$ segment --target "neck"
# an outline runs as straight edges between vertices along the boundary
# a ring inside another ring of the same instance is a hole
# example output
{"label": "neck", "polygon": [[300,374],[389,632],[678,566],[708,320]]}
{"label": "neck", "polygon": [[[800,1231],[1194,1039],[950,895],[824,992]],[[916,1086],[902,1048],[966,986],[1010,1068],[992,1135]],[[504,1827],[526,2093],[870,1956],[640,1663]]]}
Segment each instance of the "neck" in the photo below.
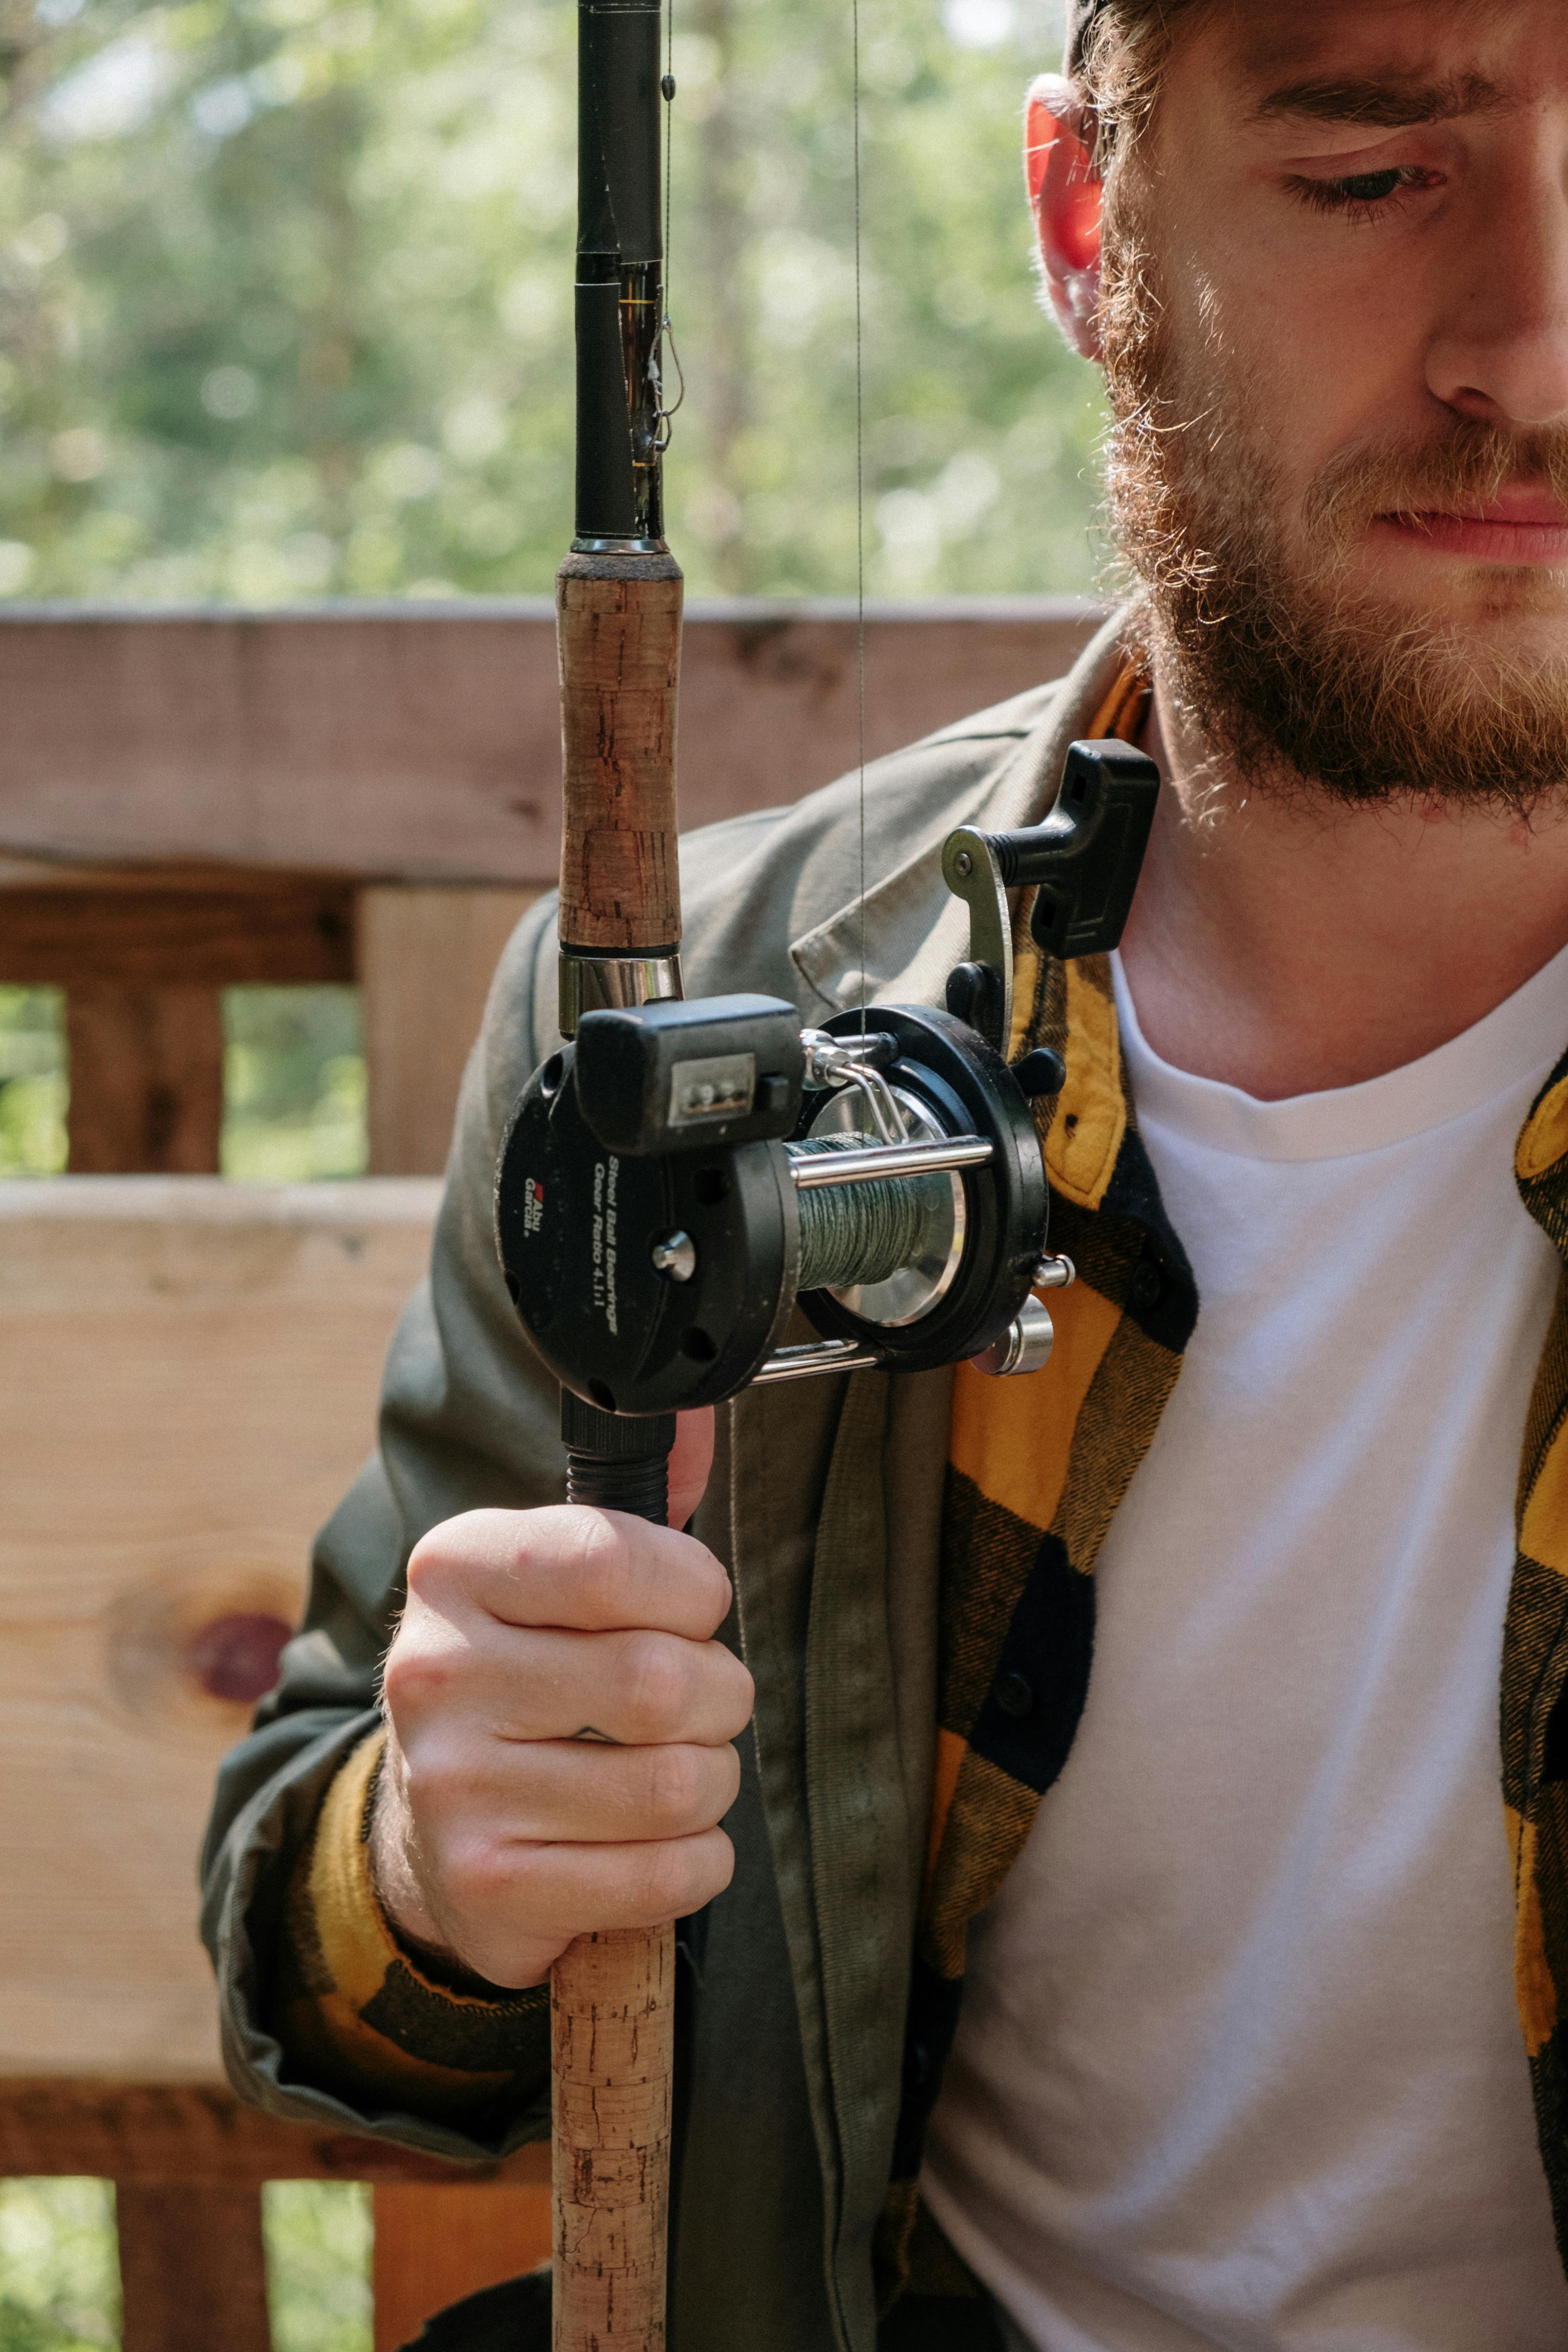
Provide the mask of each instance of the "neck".
{"label": "neck", "polygon": [[1492,1011],[1568,941],[1568,802],[1525,821],[1502,814],[1415,802],[1359,809],[1242,784],[1183,720],[1167,680],[1158,675],[1145,744],[1166,781],[1121,952],[1142,1026],[1153,1051],[1176,1066],[1268,1100],[1361,1083],[1430,1053]]}

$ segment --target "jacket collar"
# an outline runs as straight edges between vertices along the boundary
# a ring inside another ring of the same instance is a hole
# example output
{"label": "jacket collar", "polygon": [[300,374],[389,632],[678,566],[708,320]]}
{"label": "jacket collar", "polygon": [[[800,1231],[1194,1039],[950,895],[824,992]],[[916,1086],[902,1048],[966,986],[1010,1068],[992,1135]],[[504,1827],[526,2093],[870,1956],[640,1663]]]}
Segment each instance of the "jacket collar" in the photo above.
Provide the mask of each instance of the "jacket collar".
{"label": "jacket collar", "polygon": [[[791,958],[812,989],[839,1011],[860,1003],[862,964],[867,1001],[940,1004],[947,975],[968,950],[968,912],[942,882],[940,836],[855,899],[791,943]],[[1047,1171],[1058,1189],[1087,1209],[1099,1208],[1111,1176],[1130,1116],[1115,1011],[1102,959],[1067,967],[1068,1076],[1045,1139]],[[1037,824],[1053,804],[1068,744],[1089,732],[1126,667],[1124,612],[1106,622],[1064,679],[1047,716],[979,789],[956,797],[942,830],[965,823],[994,832]]]}
{"label": "jacket collar", "polygon": [[[968,950],[968,909],[948,893],[941,876],[941,838],[924,843],[908,860],[790,944],[791,959],[814,992],[839,1012],[860,1003],[862,967],[868,1001],[941,1003],[946,976]],[[1087,732],[1125,665],[1125,611],[1108,619],[1063,681],[1047,716],[979,788],[956,799],[942,833],[963,823],[992,832],[1037,824],[1054,802],[1068,743]]]}

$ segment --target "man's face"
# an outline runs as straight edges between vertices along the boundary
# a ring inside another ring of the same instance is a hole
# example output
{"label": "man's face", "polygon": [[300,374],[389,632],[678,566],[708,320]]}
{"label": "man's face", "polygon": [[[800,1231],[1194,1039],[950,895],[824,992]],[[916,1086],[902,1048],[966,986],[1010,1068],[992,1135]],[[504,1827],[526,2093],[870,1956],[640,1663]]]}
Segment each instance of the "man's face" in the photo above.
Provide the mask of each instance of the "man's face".
{"label": "man's face", "polygon": [[1112,504],[1125,546],[1152,590],[1156,636],[1201,727],[1247,770],[1294,769],[1352,798],[1404,790],[1527,801],[1568,780],[1568,12],[1559,0],[1323,0],[1287,12],[1269,0],[1238,0],[1200,16],[1179,36],[1147,136],[1114,183],[1106,231],[1105,352],[1118,422],[1111,459]]}

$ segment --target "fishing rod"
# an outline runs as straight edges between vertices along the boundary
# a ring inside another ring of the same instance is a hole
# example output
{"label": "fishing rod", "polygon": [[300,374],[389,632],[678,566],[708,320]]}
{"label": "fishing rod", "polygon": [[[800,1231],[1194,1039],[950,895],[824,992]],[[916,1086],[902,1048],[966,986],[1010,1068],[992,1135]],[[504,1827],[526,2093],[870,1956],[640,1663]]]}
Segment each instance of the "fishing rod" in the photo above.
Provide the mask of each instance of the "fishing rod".
{"label": "fishing rod", "polygon": [[[683,578],[662,531],[664,292],[659,110],[675,94],[659,66],[660,0],[580,0],[575,536],[557,578],[563,761],[558,1049],[532,1076],[510,1120],[496,1180],[497,1239],[509,1291],[535,1349],[560,1381],[569,1498],[665,1523],[677,1412],[727,1402],[752,1385],[869,1370],[919,1371],[967,1360],[1002,1376],[1040,1370],[1052,1347],[1045,1292],[1072,1281],[1070,1262],[1046,1255],[1047,1190],[1037,1108],[1064,1083],[1060,1056],[1041,1047],[1011,1069],[1014,894],[1032,892],[1031,936],[1051,956],[1104,953],[1120,938],[1151,824],[1159,775],[1151,761],[1117,740],[1072,745],[1055,806],[1042,825],[998,835],[959,827],[943,845],[943,877],[969,908],[970,953],[949,978],[945,1007],[874,1004],[809,1027],[789,1002],[752,993],[683,999],[675,762]],[[584,1935],[552,1969],[552,2324],[555,2352],[660,2352],[664,2345],[675,1989],[674,1927]],[[785,1338],[797,1307],[816,1337]]]}

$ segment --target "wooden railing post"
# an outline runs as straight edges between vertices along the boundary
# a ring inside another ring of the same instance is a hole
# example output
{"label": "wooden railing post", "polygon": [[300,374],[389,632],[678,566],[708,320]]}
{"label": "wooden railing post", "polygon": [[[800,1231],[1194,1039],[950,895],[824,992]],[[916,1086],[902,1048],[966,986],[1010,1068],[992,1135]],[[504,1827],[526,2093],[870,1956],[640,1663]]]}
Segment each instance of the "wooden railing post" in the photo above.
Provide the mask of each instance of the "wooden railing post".
{"label": "wooden railing post", "polygon": [[258,2187],[225,2182],[119,2183],[116,2199],[123,2312],[122,2352],[271,2352]]}
{"label": "wooden railing post", "polygon": [[70,987],[67,999],[69,1095],[67,1125],[69,1171],[85,1174],[206,1174],[218,1172],[223,1108],[223,1037],[220,993],[201,986],[120,987]]}
{"label": "wooden railing post", "polygon": [[512,929],[537,893],[528,890],[401,886],[366,887],[358,895],[355,955],[361,987],[368,1087],[369,1172],[375,1175],[438,1175],[445,1169],[461,1075],[479,1029],[494,970]]}

